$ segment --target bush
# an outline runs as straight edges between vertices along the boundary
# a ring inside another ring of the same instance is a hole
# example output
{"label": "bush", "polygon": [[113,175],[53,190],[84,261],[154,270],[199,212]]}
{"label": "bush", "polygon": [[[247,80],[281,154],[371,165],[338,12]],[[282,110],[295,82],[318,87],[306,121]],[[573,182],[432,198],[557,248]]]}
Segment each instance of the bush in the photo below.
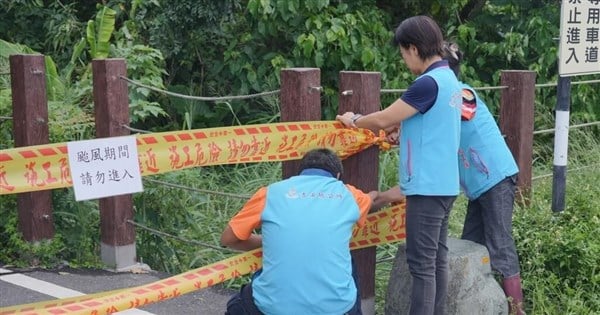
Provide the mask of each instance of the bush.
{"label": "bush", "polygon": [[566,205],[567,209],[559,213],[553,213],[548,202],[551,198],[551,179],[536,183],[537,190],[534,195],[534,200],[531,208],[518,211],[515,215],[513,231],[521,261],[522,272],[525,294],[532,313],[537,314],[591,314],[600,309],[600,271],[598,267],[598,257],[600,257],[600,203],[597,198],[600,188],[597,183],[599,169],[597,165],[594,171],[569,174]]}

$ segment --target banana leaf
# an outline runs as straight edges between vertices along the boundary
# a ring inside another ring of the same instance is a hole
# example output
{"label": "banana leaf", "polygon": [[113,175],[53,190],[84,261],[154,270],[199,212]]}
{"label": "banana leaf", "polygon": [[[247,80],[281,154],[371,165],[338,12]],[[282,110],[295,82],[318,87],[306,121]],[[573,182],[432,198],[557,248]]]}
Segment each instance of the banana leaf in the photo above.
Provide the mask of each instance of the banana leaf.
{"label": "banana leaf", "polygon": [[115,27],[115,21],[116,11],[103,5],[96,16],[95,20],[88,21],[86,32],[86,36],[88,43],[90,46],[90,54],[93,59],[98,59],[107,58],[109,54],[110,44],[110,39]]}
{"label": "banana leaf", "polygon": [[[60,98],[64,95],[64,84],[59,75],[55,64],[52,58],[48,56],[44,56],[45,64],[46,80],[47,96],[49,100],[56,100]],[[8,42],[0,39],[0,64],[9,64],[9,59],[10,55],[27,54],[39,54],[39,53],[24,45]]]}

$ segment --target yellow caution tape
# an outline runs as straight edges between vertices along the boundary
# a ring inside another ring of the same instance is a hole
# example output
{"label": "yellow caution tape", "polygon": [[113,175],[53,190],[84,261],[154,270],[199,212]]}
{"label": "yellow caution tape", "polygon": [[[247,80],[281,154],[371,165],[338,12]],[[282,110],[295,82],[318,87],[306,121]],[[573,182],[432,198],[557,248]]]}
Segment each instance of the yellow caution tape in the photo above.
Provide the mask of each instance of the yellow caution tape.
{"label": "yellow caution tape", "polygon": [[[82,296],[0,308],[0,315],[19,314],[37,315],[78,314],[93,315],[108,314],[133,308],[139,308],[149,304],[175,298],[181,295],[212,286],[230,279],[256,271],[262,266],[262,249],[256,249],[236,256],[168,278],[136,287]],[[399,204],[368,215],[366,223],[362,228],[355,227],[350,245],[350,249],[356,249],[403,240],[405,239],[405,204]]]}
{"label": "yellow caution tape", "polygon": [[[382,131],[378,136],[366,129],[346,129],[338,121],[308,121],[296,122],[225,127],[136,135],[139,164],[142,176],[146,176],[195,167],[212,165],[274,161],[285,161],[299,159],[309,150],[320,147],[327,147],[334,150],[342,159],[374,145],[379,145],[383,148],[389,148]],[[73,181],[70,172],[66,142],[43,145],[14,148],[0,151],[0,195],[53,189],[73,186]]]}

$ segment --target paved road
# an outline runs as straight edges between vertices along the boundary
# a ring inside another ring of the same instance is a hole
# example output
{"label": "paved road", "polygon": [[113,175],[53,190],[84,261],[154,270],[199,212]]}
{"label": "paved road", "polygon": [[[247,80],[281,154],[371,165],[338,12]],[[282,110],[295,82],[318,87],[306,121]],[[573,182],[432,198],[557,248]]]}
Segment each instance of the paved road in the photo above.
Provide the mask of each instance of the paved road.
{"label": "paved road", "polygon": [[[30,270],[25,271],[14,270],[7,267],[0,267],[0,308],[9,306],[43,301],[117,289],[138,286],[172,276],[154,271],[140,274],[132,273],[115,273],[107,271],[95,270],[62,269],[58,271]],[[174,315],[202,314],[211,315],[223,315],[226,303],[233,291],[222,287],[211,287],[158,303],[151,304],[139,309],[123,311],[115,314],[130,314],[149,315],[155,314]]]}

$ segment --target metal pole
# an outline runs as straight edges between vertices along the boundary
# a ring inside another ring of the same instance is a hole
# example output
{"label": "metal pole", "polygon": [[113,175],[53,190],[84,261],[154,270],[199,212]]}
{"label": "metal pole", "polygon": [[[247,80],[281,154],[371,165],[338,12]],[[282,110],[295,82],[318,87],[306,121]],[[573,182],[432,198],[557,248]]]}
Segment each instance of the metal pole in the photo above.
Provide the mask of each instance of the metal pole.
{"label": "metal pole", "polygon": [[571,86],[570,77],[563,77],[559,76],[557,88],[557,99],[555,125],[554,152],[554,159],[552,195],[552,211],[559,212],[564,210],[565,206],[566,174],[567,163],[568,143],[569,118],[570,96],[570,90]]}

